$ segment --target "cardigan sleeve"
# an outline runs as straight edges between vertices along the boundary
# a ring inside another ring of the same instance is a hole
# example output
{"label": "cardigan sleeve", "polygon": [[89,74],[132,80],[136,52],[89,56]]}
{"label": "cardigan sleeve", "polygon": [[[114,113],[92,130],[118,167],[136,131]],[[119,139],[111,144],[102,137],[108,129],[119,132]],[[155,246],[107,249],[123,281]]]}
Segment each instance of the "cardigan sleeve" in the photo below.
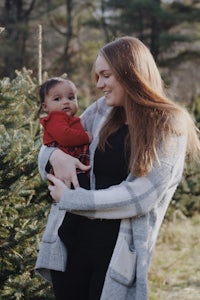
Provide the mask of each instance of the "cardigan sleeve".
{"label": "cardigan sleeve", "polygon": [[153,169],[144,177],[135,177],[131,175],[128,176],[127,180],[118,185],[113,186],[109,188],[100,190],[90,190],[90,191],[79,188],[72,190],[66,188],[59,203],[60,210],[62,209],[93,218],[117,219],[140,216],[147,213],[165,201],[169,202],[171,199],[182,176],[185,154],[186,138],[180,137],[176,138],[177,142],[177,146],[165,157],[160,159],[160,164],[156,163]]}
{"label": "cardigan sleeve", "polygon": [[47,180],[47,176],[46,167],[48,163],[49,159],[51,155],[57,148],[53,147],[48,147],[44,145],[42,145],[39,152],[38,157],[38,167],[40,175],[41,176],[43,180]]}

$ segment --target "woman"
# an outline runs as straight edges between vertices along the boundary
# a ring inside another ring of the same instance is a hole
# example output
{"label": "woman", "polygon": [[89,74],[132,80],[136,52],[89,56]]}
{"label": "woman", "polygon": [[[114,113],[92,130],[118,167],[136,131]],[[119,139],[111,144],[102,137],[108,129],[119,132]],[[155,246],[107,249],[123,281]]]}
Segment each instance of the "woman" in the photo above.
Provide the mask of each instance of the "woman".
{"label": "woman", "polygon": [[[97,88],[103,92],[104,96],[91,105],[82,115],[81,120],[83,127],[93,135],[93,140],[90,146],[91,182],[91,190],[80,189],[77,179],[75,169],[80,168],[85,170],[85,166],[75,159],[66,155],[59,150],[42,148],[39,157],[40,174],[46,179],[45,168],[48,159],[53,166],[56,177],[47,174],[47,178],[55,184],[49,186],[50,193],[57,203],[52,209],[42,241],[36,267],[41,273],[53,282],[56,299],[97,300],[148,300],[148,271],[153,249],[159,229],[170,201],[181,179],[186,155],[196,160],[200,150],[200,144],[194,123],[186,111],[165,96],[161,78],[153,58],[146,46],[138,39],[128,36],[117,39],[101,48],[94,64],[94,71]],[[64,236],[58,237],[58,231],[66,211],[79,215],[85,220],[74,237],[74,248],[70,249],[65,241],[66,251],[62,241]],[[73,191],[68,188],[71,183],[77,188]]]}

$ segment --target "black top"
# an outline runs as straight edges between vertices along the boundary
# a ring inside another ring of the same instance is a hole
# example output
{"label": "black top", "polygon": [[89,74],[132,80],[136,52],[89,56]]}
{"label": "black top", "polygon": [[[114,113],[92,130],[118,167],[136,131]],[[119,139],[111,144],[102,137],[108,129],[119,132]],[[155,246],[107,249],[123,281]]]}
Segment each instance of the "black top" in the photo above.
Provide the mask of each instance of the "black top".
{"label": "black top", "polygon": [[[61,238],[67,246],[69,251],[70,246],[71,248],[78,247],[96,249],[96,247],[105,247],[109,246],[113,249],[117,239],[120,223],[121,220],[117,219],[113,220],[107,219],[90,219],[80,216],[68,213],[67,213],[59,232]],[[96,180],[96,190],[107,188],[110,186],[118,184],[125,180],[128,174],[128,165],[130,153],[127,147],[127,142],[126,138],[128,131],[128,125],[124,125],[117,131],[109,136],[106,144],[105,151],[101,151],[97,148],[95,153],[94,162],[94,172]]]}
{"label": "black top", "polygon": [[94,172],[96,180],[96,189],[103,189],[108,187],[114,185],[121,183],[127,177],[128,171],[129,153],[129,149],[127,149],[127,143],[126,138],[128,131],[128,126],[124,125],[116,132],[109,136],[106,145],[104,153],[97,148],[95,153],[94,162]]}

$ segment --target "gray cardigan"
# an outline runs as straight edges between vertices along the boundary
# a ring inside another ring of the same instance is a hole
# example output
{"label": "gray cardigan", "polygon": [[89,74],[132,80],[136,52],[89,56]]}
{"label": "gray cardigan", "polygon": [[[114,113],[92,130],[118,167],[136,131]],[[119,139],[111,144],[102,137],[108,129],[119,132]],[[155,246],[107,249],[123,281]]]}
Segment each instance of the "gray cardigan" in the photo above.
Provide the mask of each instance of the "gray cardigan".
{"label": "gray cardigan", "polygon": [[[48,219],[47,225],[41,241],[40,248],[35,268],[46,279],[51,280],[49,269],[64,271],[67,259],[67,253],[65,248],[58,236],[57,231],[61,224],[66,211],[70,211],[87,217],[96,218],[114,219],[117,218],[121,219],[120,229],[116,245],[107,271],[101,298],[101,300],[148,300],[148,271],[153,249],[155,245],[158,232],[171,199],[181,179],[184,165],[186,146],[186,136],[172,136],[170,140],[170,148],[165,154],[161,147],[158,151],[160,164],[156,163],[151,171],[145,177],[135,177],[130,174],[122,183],[103,190],[95,190],[95,180],[93,172],[93,162],[95,149],[98,143],[99,131],[110,109],[106,106],[104,98],[101,98],[87,108],[81,117],[82,124],[87,131],[91,132],[93,136],[93,140],[90,146],[91,172],[91,190],[84,190],[82,187],[75,190],[66,189],[63,194],[59,204],[53,204]],[[46,177],[45,166],[53,150],[55,149],[42,146],[39,155],[39,168],[41,176],[45,179]]]}

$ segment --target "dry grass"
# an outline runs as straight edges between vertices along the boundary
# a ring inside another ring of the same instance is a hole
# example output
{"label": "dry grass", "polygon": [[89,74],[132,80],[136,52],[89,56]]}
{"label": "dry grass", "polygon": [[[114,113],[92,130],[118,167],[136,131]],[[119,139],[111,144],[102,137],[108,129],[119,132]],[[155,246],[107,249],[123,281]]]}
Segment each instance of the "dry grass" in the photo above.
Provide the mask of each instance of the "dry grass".
{"label": "dry grass", "polygon": [[173,222],[169,222],[165,221],[162,226],[154,253],[149,276],[150,300],[196,300],[200,299],[200,214],[191,219],[187,219],[183,217],[176,217]]}

